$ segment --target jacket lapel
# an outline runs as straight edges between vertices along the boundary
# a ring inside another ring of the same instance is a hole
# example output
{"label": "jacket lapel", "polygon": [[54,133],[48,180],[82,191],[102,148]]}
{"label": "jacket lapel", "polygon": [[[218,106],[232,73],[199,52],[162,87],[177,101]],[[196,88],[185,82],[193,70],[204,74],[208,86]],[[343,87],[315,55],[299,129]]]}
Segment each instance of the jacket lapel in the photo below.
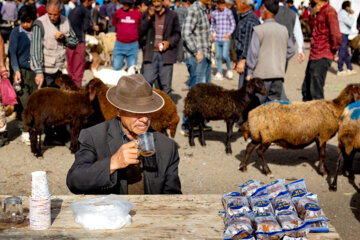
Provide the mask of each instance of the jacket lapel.
{"label": "jacket lapel", "polygon": [[120,123],[117,117],[116,119],[111,120],[110,125],[108,131],[108,144],[111,155],[111,156],[117,152],[117,151],[123,143],[123,140],[121,134]]}

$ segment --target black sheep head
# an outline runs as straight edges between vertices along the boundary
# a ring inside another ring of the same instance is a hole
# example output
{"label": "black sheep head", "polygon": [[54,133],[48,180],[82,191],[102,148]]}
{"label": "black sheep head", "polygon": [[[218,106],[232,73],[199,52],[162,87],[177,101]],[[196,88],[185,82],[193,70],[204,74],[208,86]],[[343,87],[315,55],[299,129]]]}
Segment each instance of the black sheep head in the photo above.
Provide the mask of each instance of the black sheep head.
{"label": "black sheep head", "polygon": [[266,88],[262,79],[258,78],[254,78],[249,81],[246,82],[246,90],[248,94],[251,94],[260,93],[261,95],[265,95],[266,93]]}

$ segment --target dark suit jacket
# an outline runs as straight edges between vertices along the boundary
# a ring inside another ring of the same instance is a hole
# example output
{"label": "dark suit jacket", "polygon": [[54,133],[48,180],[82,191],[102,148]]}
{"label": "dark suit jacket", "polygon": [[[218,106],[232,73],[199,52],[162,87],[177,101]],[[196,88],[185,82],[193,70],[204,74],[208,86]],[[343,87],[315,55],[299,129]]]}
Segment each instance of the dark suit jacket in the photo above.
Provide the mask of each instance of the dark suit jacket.
{"label": "dark suit jacket", "polygon": [[[120,122],[118,118],[115,119],[101,123],[90,128],[81,130],[79,138],[80,148],[75,155],[75,160],[67,175],[67,185],[71,192],[78,194],[127,194],[128,190],[126,170],[122,169],[116,171],[110,176],[110,157],[115,154],[123,143],[121,132]],[[176,143],[172,140],[160,133],[150,128],[148,132],[153,132],[156,152],[152,157],[144,158],[144,190],[145,194],[181,194],[181,186],[178,171],[179,157]]]}
{"label": "dark suit jacket", "polygon": [[[165,17],[163,33],[163,40],[170,42],[170,47],[164,52],[162,52],[163,62],[165,64],[172,64],[176,63],[177,57],[177,51],[178,43],[181,37],[181,29],[179,23],[177,14],[169,9],[165,7]],[[143,13],[141,21],[138,27],[139,39],[139,43],[143,50],[143,62],[152,62],[153,52],[154,48],[155,32],[155,16],[152,17],[151,20],[148,20],[148,11]]]}

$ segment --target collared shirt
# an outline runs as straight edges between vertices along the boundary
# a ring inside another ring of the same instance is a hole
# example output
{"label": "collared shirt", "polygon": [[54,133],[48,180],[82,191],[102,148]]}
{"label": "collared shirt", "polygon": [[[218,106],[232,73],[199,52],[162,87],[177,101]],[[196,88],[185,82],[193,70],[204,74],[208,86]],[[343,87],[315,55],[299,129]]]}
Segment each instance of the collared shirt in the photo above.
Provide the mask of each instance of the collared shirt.
{"label": "collared shirt", "polygon": [[338,18],[339,23],[340,31],[342,34],[349,35],[351,32],[351,28],[354,23],[355,23],[355,18],[354,14],[350,14],[346,11],[347,10],[341,9],[339,13]]}
{"label": "collared shirt", "polygon": [[[126,167],[127,180],[128,184],[128,193],[129,195],[134,194],[138,195],[140,194],[144,194],[143,167],[143,162],[140,158],[140,160],[138,164],[132,164]],[[120,129],[120,133],[122,137],[123,143],[125,144],[131,141],[124,131],[121,124],[121,122],[119,119]]]}
{"label": "collared shirt", "polygon": [[233,14],[232,15],[232,11],[226,8],[221,12],[217,10],[213,11],[211,17],[211,34],[216,33],[215,41],[224,41],[225,39],[225,35],[227,34],[231,35],[235,29],[236,26]]}
{"label": "collared shirt", "polygon": [[188,9],[188,13],[185,19],[184,24],[182,28],[182,36],[184,40],[185,58],[189,58],[198,54],[201,53],[205,56],[204,57],[210,60],[211,58],[211,51],[210,32],[209,13],[209,9],[204,6],[200,1],[197,1],[191,5]]}
{"label": "collared shirt", "polygon": [[5,2],[1,8],[2,20],[7,21],[13,21],[17,20],[17,17],[18,13],[17,8],[15,2]]}
{"label": "collared shirt", "polygon": [[254,14],[252,10],[250,10],[245,13],[239,15],[239,20],[234,33],[235,40],[234,43],[235,50],[237,54],[237,61],[241,60],[242,59],[246,59],[247,54],[253,30],[253,27],[258,25],[261,23],[260,22],[256,15]]}
{"label": "collared shirt", "polygon": [[339,24],[336,11],[328,2],[323,5],[319,11],[316,16],[310,16],[309,22],[312,28],[312,35],[310,53],[309,60],[316,60],[320,59],[325,58],[332,60],[338,49],[340,45],[341,41],[341,34],[339,28]]}
{"label": "collared shirt", "polygon": [[[30,55],[34,69],[35,74],[43,74],[43,69],[42,71],[43,63],[43,46],[42,39],[44,35],[44,30],[43,26],[41,22],[38,24],[42,26],[34,25],[32,29],[32,38],[30,50]],[[70,48],[75,48],[78,43],[78,40],[74,32],[70,26],[70,36],[66,38],[65,37],[64,45]],[[56,26],[56,28],[59,29],[59,25]]]}
{"label": "collared shirt", "polygon": [[[259,37],[256,33],[257,32],[253,31],[252,36],[250,43],[246,60],[247,74],[247,76],[252,76],[258,61],[258,55],[260,48],[261,43]],[[295,52],[295,48],[291,38],[289,38],[287,48],[287,54],[286,59],[288,60],[293,56]],[[266,19],[263,24],[265,24],[268,22],[273,22],[276,20],[272,19]]]}

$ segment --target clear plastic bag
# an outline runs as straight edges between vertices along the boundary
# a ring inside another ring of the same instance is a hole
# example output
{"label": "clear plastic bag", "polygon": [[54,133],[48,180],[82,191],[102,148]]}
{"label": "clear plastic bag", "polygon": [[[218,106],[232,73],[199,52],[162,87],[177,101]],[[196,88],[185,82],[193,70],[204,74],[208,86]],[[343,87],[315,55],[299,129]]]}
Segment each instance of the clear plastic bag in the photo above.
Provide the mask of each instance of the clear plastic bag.
{"label": "clear plastic bag", "polygon": [[130,225],[131,223],[131,217],[128,212],[133,208],[133,204],[127,200],[119,196],[115,195],[108,195],[101,197],[89,199],[76,202],[70,204],[70,208],[72,209],[74,218],[77,223],[81,224],[84,228],[88,230],[109,229],[115,229]]}

